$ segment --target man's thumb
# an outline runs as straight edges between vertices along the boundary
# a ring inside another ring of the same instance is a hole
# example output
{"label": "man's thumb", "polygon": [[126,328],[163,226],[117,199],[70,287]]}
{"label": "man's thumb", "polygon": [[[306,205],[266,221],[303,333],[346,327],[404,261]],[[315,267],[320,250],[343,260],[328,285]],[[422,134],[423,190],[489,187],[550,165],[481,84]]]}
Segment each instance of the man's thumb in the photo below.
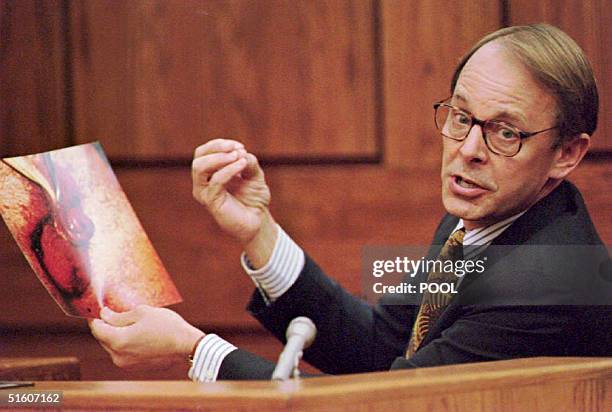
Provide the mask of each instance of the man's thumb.
{"label": "man's thumb", "polygon": [[242,176],[247,179],[255,177],[263,176],[263,172],[260,166],[257,158],[251,153],[247,153],[246,158],[247,162],[247,166],[245,168],[242,172]]}
{"label": "man's thumb", "polygon": [[107,323],[113,326],[119,327],[128,326],[136,322],[140,317],[138,308],[129,311],[118,313],[120,312],[115,312],[108,307],[104,307],[100,312],[101,319]]}

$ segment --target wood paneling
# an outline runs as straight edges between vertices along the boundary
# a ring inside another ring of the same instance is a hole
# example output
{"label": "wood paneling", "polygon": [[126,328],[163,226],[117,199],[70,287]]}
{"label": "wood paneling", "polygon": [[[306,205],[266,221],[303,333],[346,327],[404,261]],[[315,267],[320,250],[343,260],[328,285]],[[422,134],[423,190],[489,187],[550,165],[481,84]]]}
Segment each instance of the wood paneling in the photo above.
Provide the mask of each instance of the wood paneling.
{"label": "wood paneling", "polygon": [[432,171],[438,170],[441,146],[440,138],[434,126],[432,104],[450,95],[450,79],[455,66],[462,55],[483,35],[500,27],[500,2],[464,0],[450,2],[441,0],[388,0],[382,2],[383,42],[381,46],[384,57],[385,156],[385,161],[388,165],[409,168],[421,168]]}
{"label": "wood paneling", "polygon": [[189,158],[199,143],[217,137],[238,137],[265,157],[326,157],[375,158],[376,152],[374,46],[372,1],[248,1],[138,0],[127,2],[91,1],[71,2],[71,29],[74,51],[75,132],[79,143],[100,139],[111,158]]}
{"label": "wood paneling", "polygon": [[612,68],[610,60],[610,45],[612,41],[612,32],[610,28],[612,24],[612,9],[608,0],[542,0],[538,1],[526,0],[509,0],[510,24],[527,24],[539,22],[546,22],[554,25],[565,31],[569,35],[583,48],[591,63],[597,80],[600,98],[599,126],[593,138],[592,150],[612,150],[612,131],[609,120],[612,114],[612,85],[609,81]]}
{"label": "wood paneling", "polygon": [[63,0],[52,0],[43,2],[30,0],[4,0],[0,5],[0,157],[16,155],[59,148],[67,144],[69,123],[65,95],[66,84],[65,75],[66,71],[63,12]]}
{"label": "wood paneling", "polygon": [[598,163],[583,162],[568,178],[580,189],[592,219],[603,242],[607,245],[612,245],[612,222],[609,217],[612,216],[612,205],[609,188],[609,183],[612,178],[612,163],[608,162]]}

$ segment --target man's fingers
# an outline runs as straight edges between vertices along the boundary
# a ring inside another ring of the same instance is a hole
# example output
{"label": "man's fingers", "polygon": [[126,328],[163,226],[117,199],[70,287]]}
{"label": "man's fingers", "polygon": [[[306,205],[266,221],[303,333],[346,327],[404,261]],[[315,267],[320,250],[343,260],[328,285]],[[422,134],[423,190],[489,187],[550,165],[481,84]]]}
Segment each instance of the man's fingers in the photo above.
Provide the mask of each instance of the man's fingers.
{"label": "man's fingers", "polygon": [[204,155],[211,154],[217,152],[229,152],[235,150],[244,149],[244,145],[238,141],[226,139],[214,139],[196,148],[194,154],[194,158],[200,157]]}
{"label": "man's fingers", "polygon": [[239,150],[234,150],[228,153],[215,153],[195,158],[192,163],[192,179],[196,185],[205,185],[213,174],[218,170],[237,160],[241,156],[244,149]]}
{"label": "man's fingers", "polygon": [[139,306],[135,309],[125,312],[120,313],[112,311],[109,307],[104,307],[100,312],[101,319],[105,322],[113,326],[118,327],[123,327],[128,326],[136,322],[141,317],[142,313],[141,314],[142,310]]}
{"label": "man's fingers", "polygon": [[247,162],[247,164],[242,174],[244,178],[248,178],[255,177],[263,173],[263,171],[260,167],[257,158],[253,154],[249,153],[245,153],[245,157]]}
{"label": "man's fingers", "polygon": [[247,161],[245,158],[241,158],[226,166],[213,174],[210,179],[206,191],[207,202],[209,207],[214,203],[216,199],[220,198],[222,193],[225,191],[225,187],[231,179],[237,176],[247,165]]}
{"label": "man's fingers", "polygon": [[246,158],[240,158],[235,161],[214,173],[211,177],[208,184],[212,187],[221,187],[225,186],[228,182],[245,168],[247,164]]}
{"label": "man's fingers", "polygon": [[95,319],[91,321],[90,320],[89,324],[92,334],[106,350],[110,352],[109,348],[117,338],[117,331],[115,327],[109,324],[102,320],[98,319]]}

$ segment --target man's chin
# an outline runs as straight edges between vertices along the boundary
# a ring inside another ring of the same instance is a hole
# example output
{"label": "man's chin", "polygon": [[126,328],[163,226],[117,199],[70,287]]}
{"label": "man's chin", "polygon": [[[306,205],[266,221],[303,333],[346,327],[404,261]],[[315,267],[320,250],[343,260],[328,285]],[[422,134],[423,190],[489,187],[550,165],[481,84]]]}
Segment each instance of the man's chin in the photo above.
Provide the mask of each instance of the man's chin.
{"label": "man's chin", "polygon": [[466,221],[478,221],[482,219],[482,211],[480,207],[472,202],[452,196],[443,196],[443,204],[447,212],[452,215],[460,218]]}

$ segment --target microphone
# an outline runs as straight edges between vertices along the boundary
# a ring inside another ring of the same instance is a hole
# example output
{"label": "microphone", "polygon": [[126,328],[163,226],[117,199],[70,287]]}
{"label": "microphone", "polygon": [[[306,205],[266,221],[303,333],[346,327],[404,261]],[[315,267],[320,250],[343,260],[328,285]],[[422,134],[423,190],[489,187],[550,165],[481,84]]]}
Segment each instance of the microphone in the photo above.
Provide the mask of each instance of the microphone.
{"label": "microphone", "polygon": [[287,342],[280,356],[272,376],[272,380],[286,380],[292,377],[299,377],[298,365],[303,353],[302,351],[310,346],[314,340],[316,335],[316,328],[313,322],[308,317],[296,317],[290,323],[287,329],[286,334]]}

